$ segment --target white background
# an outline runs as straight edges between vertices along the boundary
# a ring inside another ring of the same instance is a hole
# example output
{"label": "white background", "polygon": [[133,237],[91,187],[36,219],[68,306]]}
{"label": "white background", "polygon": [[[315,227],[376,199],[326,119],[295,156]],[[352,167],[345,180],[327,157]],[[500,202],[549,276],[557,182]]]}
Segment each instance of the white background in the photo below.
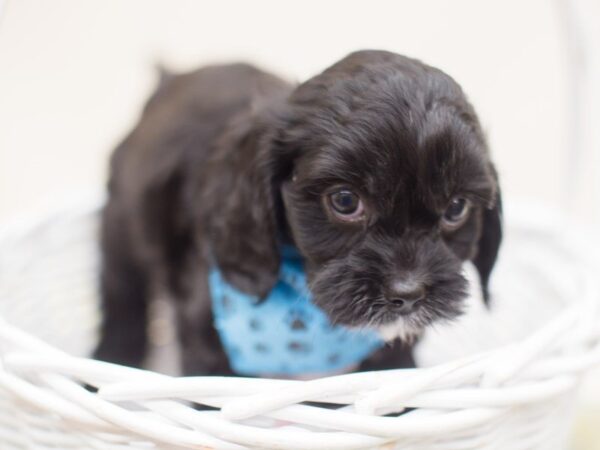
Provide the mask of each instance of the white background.
{"label": "white background", "polygon": [[136,119],[140,106],[156,82],[152,64],[159,61],[179,70],[219,61],[250,60],[293,80],[304,80],[353,50],[364,48],[384,48],[417,57],[448,72],[461,83],[477,108],[489,137],[506,194],[534,196],[549,202],[562,202],[568,162],[568,56],[565,44],[562,13],[554,2],[540,0],[491,2],[478,0],[372,1],[220,1],[216,2],[141,0],[134,1],[22,0],[9,2],[0,30],[0,218],[48,201],[60,200],[66,193],[104,183],[107,155]]}
{"label": "white background", "polygon": [[[105,181],[108,154],[136,120],[140,107],[156,81],[153,65],[159,61],[178,71],[209,63],[236,60],[248,60],[293,80],[303,81],[351,51],[364,48],[381,48],[407,54],[439,67],[457,79],[472,100],[486,129],[506,197],[530,197],[553,205],[567,206],[579,217],[600,222],[600,202],[589,201],[598,184],[600,152],[580,156],[572,133],[573,93],[581,84],[572,76],[580,61],[573,51],[565,25],[571,20],[563,1],[533,0],[308,1],[257,1],[77,0],[15,0],[8,2],[0,23],[0,221],[21,212],[61,202],[64,198],[101,187]],[[600,12],[598,2],[584,0],[595,14]]]}

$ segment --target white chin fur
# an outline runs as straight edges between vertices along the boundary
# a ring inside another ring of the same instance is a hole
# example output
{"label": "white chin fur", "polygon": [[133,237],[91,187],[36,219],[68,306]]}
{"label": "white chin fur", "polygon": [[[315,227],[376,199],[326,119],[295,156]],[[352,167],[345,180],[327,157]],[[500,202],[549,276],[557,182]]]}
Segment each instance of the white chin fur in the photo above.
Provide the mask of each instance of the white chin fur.
{"label": "white chin fur", "polygon": [[[401,316],[395,321],[378,327],[377,331],[386,342],[392,341],[398,338],[405,342],[411,343],[419,336],[423,333],[424,329],[413,326]],[[466,262],[462,264],[463,274],[467,279],[469,288],[469,295],[466,304],[468,310],[472,305],[474,301],[482,309],[484,303],[481,297],[481,289],[478,276],[475,268],[471,262]]]}
{"label": "white chin fur", "polygon": [[384,340],[388,342],[392,341],[398,338],[403,341],[410,342],[418,335],[421,330],[411,325],[404,319],[401,317],[395,321],[378,327],[377,331]]}

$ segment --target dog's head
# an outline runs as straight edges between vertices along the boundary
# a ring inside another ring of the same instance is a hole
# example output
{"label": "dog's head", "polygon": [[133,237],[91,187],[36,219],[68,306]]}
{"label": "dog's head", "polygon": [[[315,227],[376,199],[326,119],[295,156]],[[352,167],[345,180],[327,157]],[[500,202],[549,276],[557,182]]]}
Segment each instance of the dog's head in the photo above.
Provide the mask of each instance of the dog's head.
{"label": "dog's head", "polygon": [[234,167],[233,174],[225,175],[221,194],[228,190],[227,200],[219,205],[218,223],[212,227],[213,252],[226,278],[243,290],[261,296],[266,295],[277,279],[280,242],[289,238],[304,257],[314,302],[328,314],[333,322],[356,327],[398,327],[398,332],[416,333],[433,321],[457,317],[468,288],[460,263],[471,259],[478,270],[486,300],[488,279],[501,241],[500,194],[494,169],[476,115],[458,85],[447,75],[418,61],[383,51],[356,52],[299,86],[276,107],[276,114],[261,114],[236,125],[234,135],[226,140],[235,150],[223,151],[223,160]]}

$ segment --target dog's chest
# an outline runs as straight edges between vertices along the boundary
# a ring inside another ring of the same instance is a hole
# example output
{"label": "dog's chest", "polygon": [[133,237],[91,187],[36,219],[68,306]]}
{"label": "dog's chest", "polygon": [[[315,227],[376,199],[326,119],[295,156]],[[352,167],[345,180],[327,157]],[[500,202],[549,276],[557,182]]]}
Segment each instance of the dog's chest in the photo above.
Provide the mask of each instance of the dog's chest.
{"label": "dog's chest", "polygon": [[312,303],[301,260],[294,252],[290,251],[283,254],[279,280],[266,299],[262,301],[241,292],[226,282],[217,268],[212,268],[209,280],[214,322],[233,371],[241,375],[282,377],[301,379],[350,371],[376,350],[384,345],[382,338],[374,331],[351,330],[345,327],[332,325],[324,312]]}

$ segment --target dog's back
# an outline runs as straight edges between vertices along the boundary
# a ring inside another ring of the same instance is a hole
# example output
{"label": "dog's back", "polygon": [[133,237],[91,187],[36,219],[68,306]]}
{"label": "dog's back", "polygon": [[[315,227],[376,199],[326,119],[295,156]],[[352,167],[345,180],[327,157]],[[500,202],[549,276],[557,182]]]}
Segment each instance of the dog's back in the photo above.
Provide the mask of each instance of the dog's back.
{"label": "dog's back", "polygon": [[[206,66],[191,73],[177,75],[163,74],[160,84],[143,109],[139,122],[114,152],[111,160],[108,201],[103,212],[101,235],[102,258],[101,293],[104,309],[103,339],[96,352],[97,358],[139,367],[144,356],[146,322],[139,317],[146,315],[149,298],[156,284],[166,285],[171,291],[183,290],[182,281],[174,279],[174,274],[181,273],[194,248],[192,211],[185,199],[192,175],[209,158],[219,136],[237,116],[248,112],[255,105],[292,88],[285,81],[246,64]],[[128,330],[128,336],[121,336],[119,330]]]}
{"label": "dog's back", "polygon": [[232,119],[256,103],[289,88],[286,82],[245,63],[231,65],[208,66],[190,73],[178,75],[164,74],[158,87],[145,106],[138,124],[115,151],[111,163],[111,189],[117,190],[119,194],[129,189],[135,190],[157,181],[171,172],[186,159],[190,162],[199,163],[208,156],[214,141]]}

